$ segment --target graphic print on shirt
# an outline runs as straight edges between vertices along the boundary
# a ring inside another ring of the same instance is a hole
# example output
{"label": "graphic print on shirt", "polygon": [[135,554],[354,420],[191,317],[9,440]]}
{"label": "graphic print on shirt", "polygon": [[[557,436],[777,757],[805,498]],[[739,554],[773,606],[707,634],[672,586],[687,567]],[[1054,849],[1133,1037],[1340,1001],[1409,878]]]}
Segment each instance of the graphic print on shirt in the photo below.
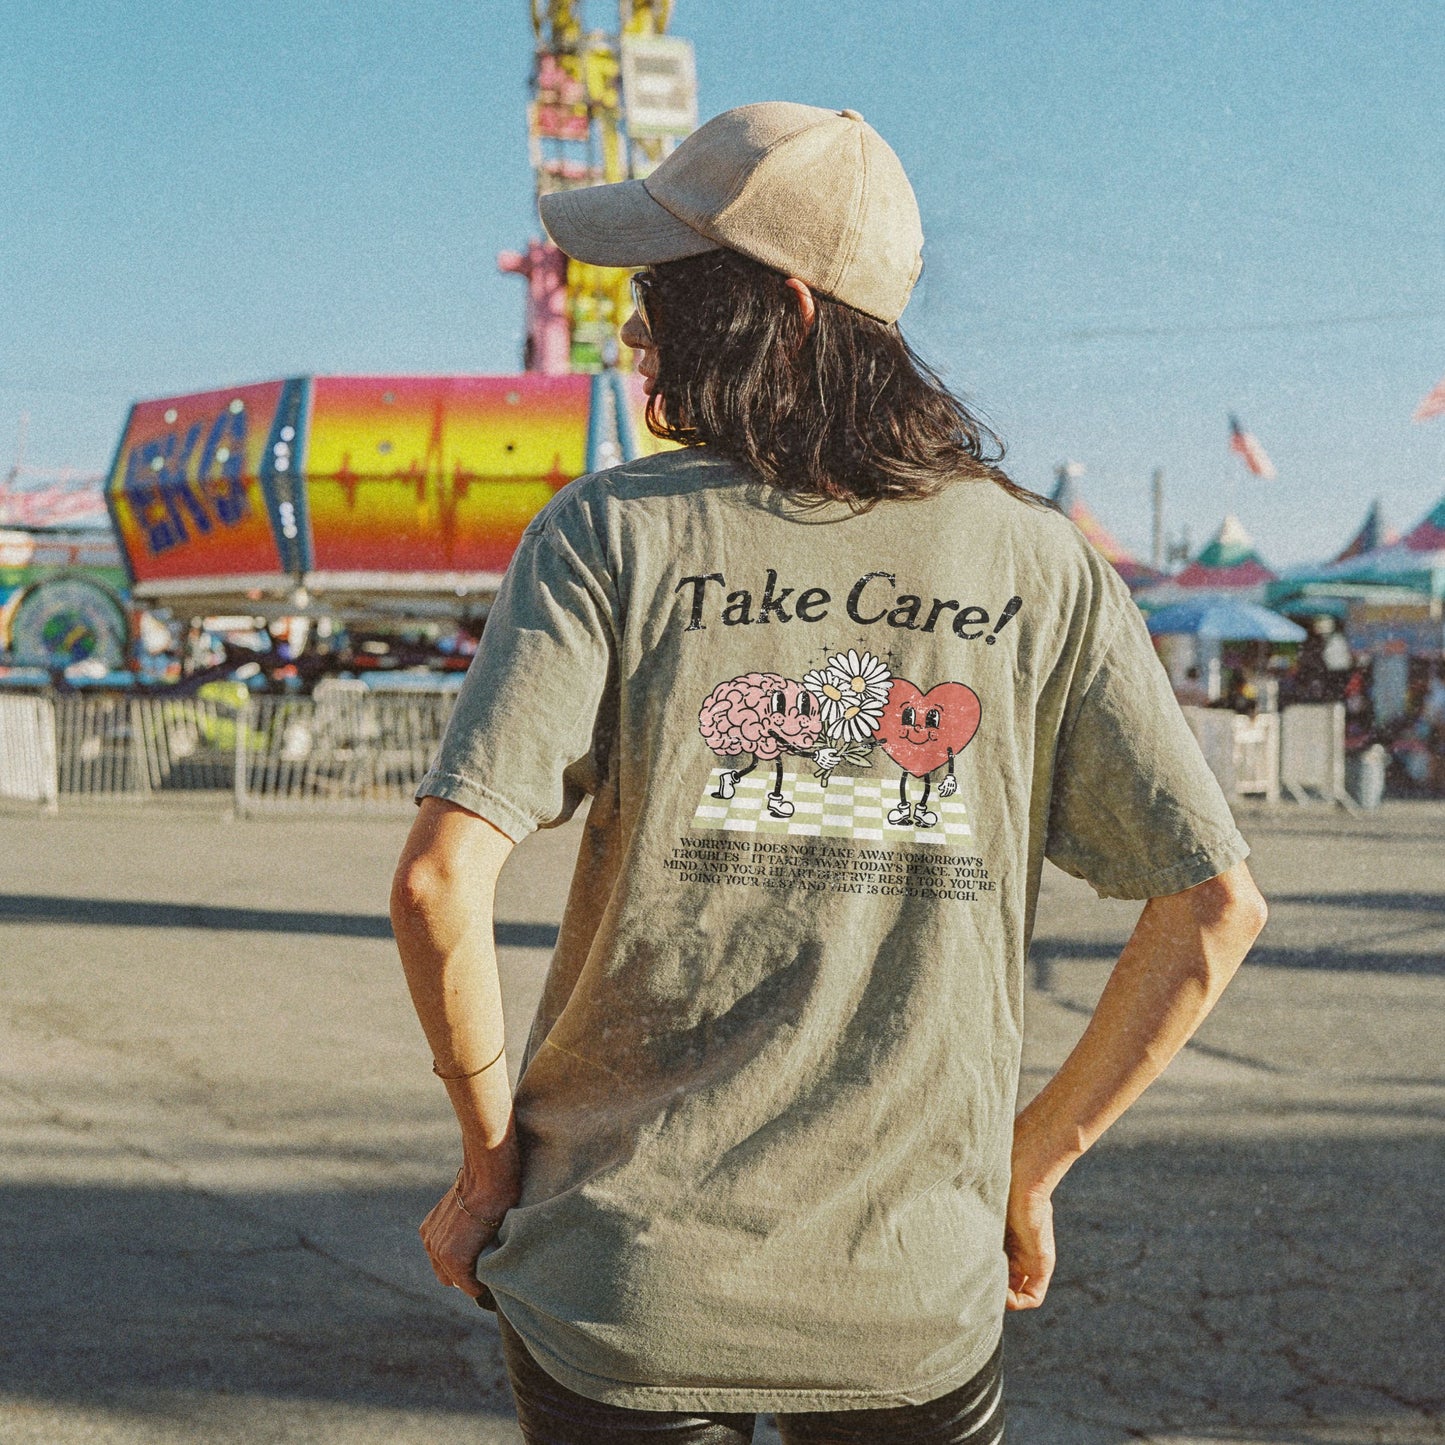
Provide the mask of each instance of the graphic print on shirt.
{"label": "graphic print on shirt", "polygon": [[[718,683],[703,702],[698,716],[702,738],[725,765],[713,775],[693,817],[699,827],[851,837],[878,840],[908,829],[917,840],[940,841],[971,833],[966,809],[957,795],[955,761],[978,731],[982,708],[977,694],[963,682],[945,681],[924,690],[907,678],[895,677],[884,662],[869,651],[851,650],[830,655],[822,667],[794,680],[773,672],[752,672]],[[884,803],[885,781],[854,776],[851,769],[872,769],[877,748],[899,769],[898,802]],[[788,755],[812,762],[812,779],[784,773]],[[909,779],[922,780],[921,796],[914,802],[908,792]]]}
{"label": "graphic print on shirt", "polygon": [[750,672],[718,684],[703,703],[699,716],[700,731],[713,752],[725,760],[750,759],[744,767],[723,770],[713,797],[725,800],[735,797],[737,784],[761,762],[773,761],[775,768],[775,783],[766,805],[773,818],[788,818],[795,808],[784,796],[783,754],[813,757],[818,746],[823,720],[814,694],[805,684],[768,672]]}

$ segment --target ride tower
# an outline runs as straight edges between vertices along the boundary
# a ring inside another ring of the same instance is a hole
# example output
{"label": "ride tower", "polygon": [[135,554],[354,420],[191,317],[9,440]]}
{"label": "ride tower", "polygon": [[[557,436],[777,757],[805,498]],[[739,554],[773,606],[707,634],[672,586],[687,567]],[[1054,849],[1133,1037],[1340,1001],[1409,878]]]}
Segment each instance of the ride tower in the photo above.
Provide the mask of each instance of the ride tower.
{"label": "ride tower", "polygon": [[[697,93],[694,56],[690,42],[667,33],[672,0],[619,0],[616,33],[586,28],[587,0],[530,0],[536,48],[526,117],[536,196],[558,190],[644,178],[697,123]],[[527,280],[525,371],[552,375],[631,369],[631,357],[617,336],[629,312],[628,270],[588,265],[567,259],[549,240],[533,238],[524,252],[504,252],[497,258],[500,270],[521,275]]]}

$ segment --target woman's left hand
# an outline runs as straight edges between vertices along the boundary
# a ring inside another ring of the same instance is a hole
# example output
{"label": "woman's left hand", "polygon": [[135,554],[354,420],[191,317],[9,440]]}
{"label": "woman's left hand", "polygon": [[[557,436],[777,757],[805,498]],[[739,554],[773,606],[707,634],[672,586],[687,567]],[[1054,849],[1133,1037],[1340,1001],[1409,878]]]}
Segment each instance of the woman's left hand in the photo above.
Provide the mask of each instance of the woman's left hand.
{"label": "woman's left hand", "polygon": [[1036,1308],[1042,1304],[1054,1271],[1056,1259],[1051,1196],[1047,1190],[1015,1187],[1011,1190],[1008,1202],[1004,1246],[1008,1262],[1008,1282],[1006,1309],[1012,1311]]}
{"label": "woman's left hand", "polygon": [[516,1199],[504,1199],[469,1182],[464,1173],[427,1215],[419,1231],[434,1271],[442,1285],[456,1287],[475,1300],[483,1294],[484,1288],[476,1277],[475,1267],[482,1250],[495,1238],[503,1218]]}

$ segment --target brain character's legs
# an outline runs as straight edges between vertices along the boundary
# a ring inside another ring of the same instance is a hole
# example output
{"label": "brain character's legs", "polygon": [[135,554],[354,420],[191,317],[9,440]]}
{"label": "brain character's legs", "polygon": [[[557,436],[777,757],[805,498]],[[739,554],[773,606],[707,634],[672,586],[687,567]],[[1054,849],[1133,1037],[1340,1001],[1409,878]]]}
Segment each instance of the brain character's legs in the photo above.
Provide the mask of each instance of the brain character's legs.
{"label": "brain character's legs", "polygon": [[774,791],[768,795],[767,810],[771,816],[784,819],[792,816],[795,810],[793,804],[785,800],[782,793],[783,781],[783,761],[781,753],[776,760],[775,783]]}
{"label": "brain character's legs", "polygon": [[726,800],[732,798],[735,794],[737,781],[757,767],[757,760],[755,756],[747,767],[737,770],[722,770],[717,789],[712,793],[713,797]]}
{"label": "brain character's legs", "polygon": [[888,812],[887,817],[888,822],[896,825],[909,826],[913,820],[912,806],[908,800],[906,788],[908,773],[900,773],[899,789],[900,803]]}

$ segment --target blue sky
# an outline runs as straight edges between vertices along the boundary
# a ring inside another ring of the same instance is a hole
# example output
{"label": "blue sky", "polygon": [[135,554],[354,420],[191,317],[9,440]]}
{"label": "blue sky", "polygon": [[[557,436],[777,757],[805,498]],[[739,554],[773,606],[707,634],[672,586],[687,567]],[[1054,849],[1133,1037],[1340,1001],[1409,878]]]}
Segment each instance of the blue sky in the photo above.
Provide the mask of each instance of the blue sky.
{"label": "blue sky", "polygon": [[[1445,491],[1445,420],[1412,426],[1410,411],[1445,370],[1445,32],[1438,4],[1197,0],[1175,7],[1129,0],[891,4],[677,0],[673,28],[696,44],[703,115],[762,98],[858,108],[898,150],[916,184],[927,238],[925,275],[903,323],[912,340],[1000,429],[1017,479],[1042,489],[1064,457],[1083,463],[1086,499],[1123,541],[1148,549],[1147,476],[1164,468],[1170,531],[1186,526],[1198,547],[1231,503],[1276,565],[1336,551],[1376,494],[1396,525],[1410,525]],[[496,273],[494,255],[536,231],[522,117],[532,38],[524,0],[249,0],[243,7],[141,0],[9,0],[0,116],[0,465],[8,465],[20,415],[28,412],[30,461],[102,469],[133,398],[304,372],[495,372],[513,369],[521,345],[521,282]],[[1226,447],[1230,409],[1260,438],[1281,473],[1274,484],[1249,478]]]}

